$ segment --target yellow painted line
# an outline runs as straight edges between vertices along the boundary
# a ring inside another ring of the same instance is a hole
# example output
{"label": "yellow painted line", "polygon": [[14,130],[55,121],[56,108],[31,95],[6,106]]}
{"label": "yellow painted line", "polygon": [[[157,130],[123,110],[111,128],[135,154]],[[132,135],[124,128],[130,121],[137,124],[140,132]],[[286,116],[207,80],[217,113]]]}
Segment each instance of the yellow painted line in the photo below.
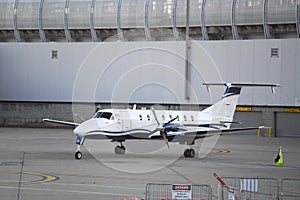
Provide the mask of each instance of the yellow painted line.
{"label": "yellow painted line", "polygon": [[51,182],[59,179],[57,178],[59,177],[54,176],[41,173],[37,172],[24,172],[24,174],[38,176],[42,177],[42,179],[33,181],[25,182],[25,184],[31,184],[42,183]]}
{"label": "yellow painted line", "polygon": [[245,112],[251,112],[252,110],[252,108],[250,107],[236,107],[235,111],[236,109],[236,111]]}
{"label": "yellow painted line", "polygon": [[[50,175],[37,172],[25,172],[22,174],[37,176],[42,178],[36,180],[30,181],[22,181],[21,184],[34,184],[50,182],[58,180],[59,178],[55,176]],[[9,183],[0,183],[0,186],[15,186],[19,184],[19,182],[15,181],[17,182]]]}
{"label": "yellow painted line", "polygon": [[300,113],[300,108],[284,108],[284,112],[295,113]]}
{"label": "yellow painted line", "polygon": [[225,149],[215,149],[217,150],[216,154],[226,154],[230,152],[229,150]]}

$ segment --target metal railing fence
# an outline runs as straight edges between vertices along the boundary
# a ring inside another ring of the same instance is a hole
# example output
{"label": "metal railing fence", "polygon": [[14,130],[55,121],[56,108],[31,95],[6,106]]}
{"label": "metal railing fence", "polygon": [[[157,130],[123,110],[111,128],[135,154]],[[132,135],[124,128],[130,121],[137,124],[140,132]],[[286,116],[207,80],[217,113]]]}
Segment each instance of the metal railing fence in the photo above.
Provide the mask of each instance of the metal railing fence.
{"label": "metal railing fence", "polygon": [[[164,184],[148,183],[146,186],[146,195],[145,199],[148,200],[169,200],[174,199],[172,195],[173,189],[174,184]],[[209,185],[190,185],[191,187],[191,199],[196,200],[212,200],[212,187]]]}

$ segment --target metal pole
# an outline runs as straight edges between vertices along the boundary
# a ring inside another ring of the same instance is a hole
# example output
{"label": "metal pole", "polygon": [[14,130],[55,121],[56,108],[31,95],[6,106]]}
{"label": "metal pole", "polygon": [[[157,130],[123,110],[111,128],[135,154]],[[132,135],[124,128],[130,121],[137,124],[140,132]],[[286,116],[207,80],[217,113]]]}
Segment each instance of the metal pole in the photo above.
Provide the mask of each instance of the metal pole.
{"label": "metal pole", "polygon": [[185,48],[185,100],[189,100],[189,94],[188,90],[189,82],[189,47],[190,49],[189,42],[189,33],[190,35],[189,27],[190,21],[189,23],[190,13],[190,0],[187,0],[186,9],[186,31]]}

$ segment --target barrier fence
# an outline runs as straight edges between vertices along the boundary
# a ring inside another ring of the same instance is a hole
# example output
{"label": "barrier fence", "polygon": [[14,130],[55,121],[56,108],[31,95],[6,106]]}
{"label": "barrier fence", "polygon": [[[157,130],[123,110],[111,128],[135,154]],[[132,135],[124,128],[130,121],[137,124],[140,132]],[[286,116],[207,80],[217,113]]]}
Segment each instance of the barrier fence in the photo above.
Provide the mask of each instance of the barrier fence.
{"label": "barrier fence", "polygon": [[257,199],[271,200],[276,199],[278,196],[279,186],[279,182],[277,179],[267,178],[253,178],[233,177],[224,177],[222,178],[226,183],[232,189],[230,192],[227,188],[220,186],[222,185],[218,186],[218,193],[219,199],[225,200],[226,199],[240,199],[259,200]]}
{"label": "barrier fence", "polygon": [[217,196],[213,194],[212,190],[212,186],[208,185],[168,184],[164,184],[148,183],[146,186],[146,193],[145,200],[191,200],[216,200],[214,199],[223,200],[300,200],[300,179],[289,179],[285,178],[280,181],[274,178],[264,178],[226,177],[221,178],[223,185],[218,182],[218,192]]}
{"label": "barrier fence", "polygon": [[282,179],[281,184],[281,189],[279,193],[279,199],[282,200],[296,200],[300,199],[300,179]]}
{"label": "barrier fence", "polygon": [[209,185],[191,185],[169,184],[160,184],[148,183],[146,186],[146,195],[145,199],[148,200],[163,200],[182,199],[203,200],[212,200],[212,187]]}
{"label": "barrier fence", "polygon": [[300,179],[282,179],[281,182],[274,178],[254,178],[232,177],[222,177],[222,181],[226,182],[226,187],[218,183],[218,199],[221,200],[296,200],[300,199]]}

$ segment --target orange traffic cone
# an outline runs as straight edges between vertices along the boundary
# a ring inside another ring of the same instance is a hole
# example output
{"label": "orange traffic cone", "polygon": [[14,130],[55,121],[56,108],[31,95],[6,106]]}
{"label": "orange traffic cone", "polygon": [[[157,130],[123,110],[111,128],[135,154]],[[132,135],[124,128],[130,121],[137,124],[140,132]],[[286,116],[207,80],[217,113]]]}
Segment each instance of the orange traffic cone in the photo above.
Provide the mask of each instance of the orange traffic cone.
{"label": "orange traffic cone", "polygon": [[279,148],[277,157],[275,159],[276,166],[284,166],[285,164],[283,158],[282,149],[281,145]]}

